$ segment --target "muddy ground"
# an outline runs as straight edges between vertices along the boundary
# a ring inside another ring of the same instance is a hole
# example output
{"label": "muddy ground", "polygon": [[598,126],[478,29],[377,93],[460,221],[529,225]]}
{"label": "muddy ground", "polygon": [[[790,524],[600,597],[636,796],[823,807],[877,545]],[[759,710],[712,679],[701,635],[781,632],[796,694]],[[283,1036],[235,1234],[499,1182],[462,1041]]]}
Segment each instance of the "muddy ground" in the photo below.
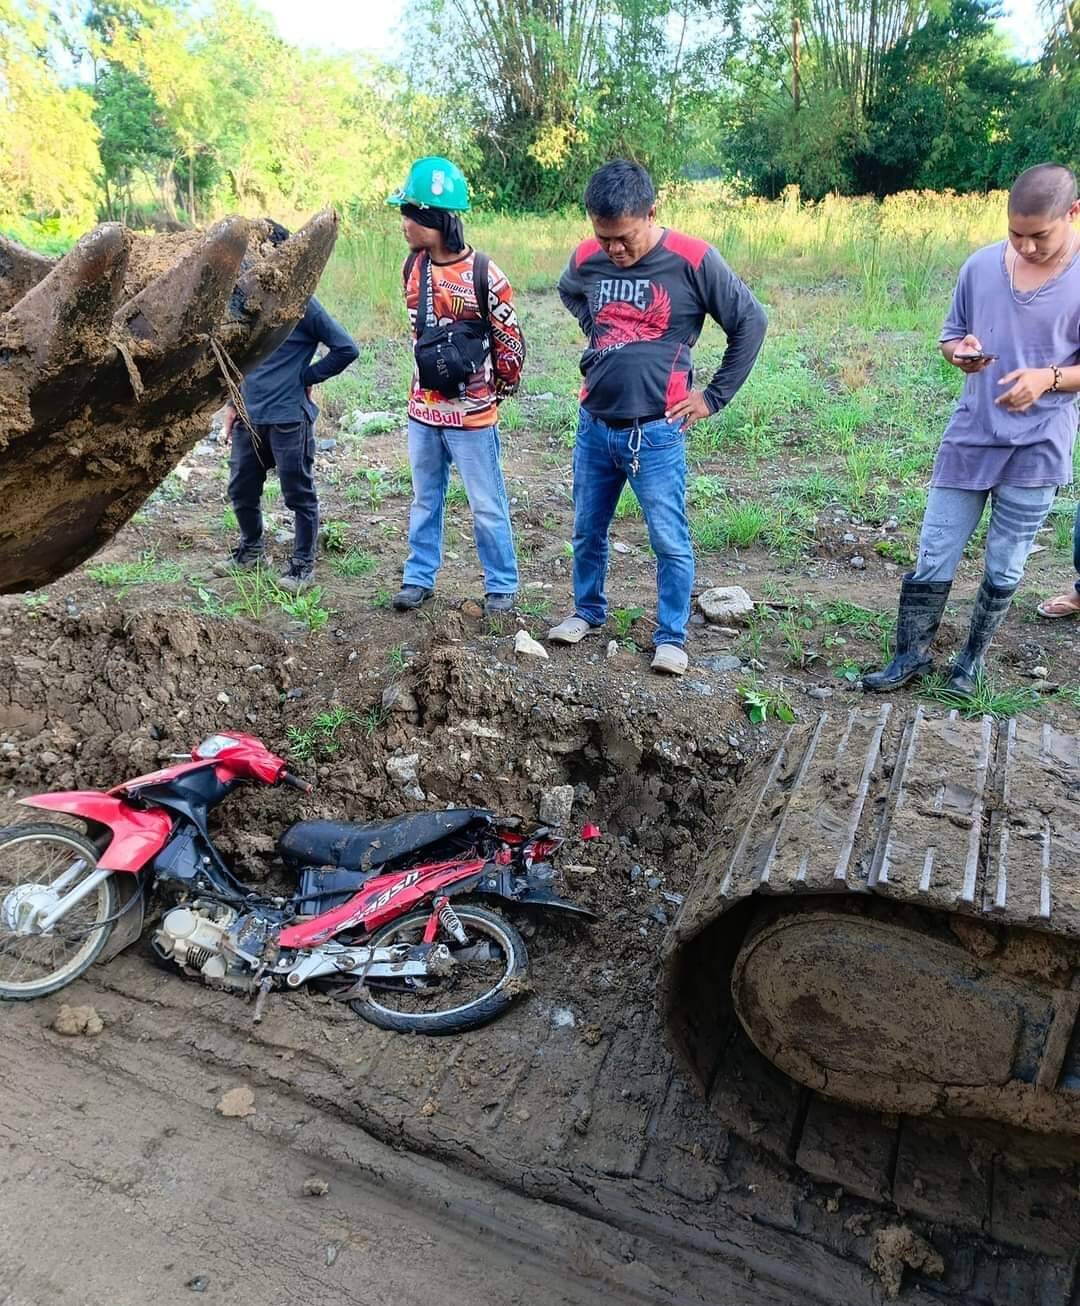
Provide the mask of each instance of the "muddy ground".
{"label": "muddy ground", "polygon": [[[603,639],[533,662],[512,652],[519,624],[538,634],[568,609],[570,513],[562,457],[542,434],[507,438],[507,461],[524,579],[520,615],[491,623],[466,601],[483,597],[465,507],[452,506],[439,601],[408,617],[384,606],[400,575],[408,499],[401,489],[356,501],[372,469],[391,483],[404,453],[400,432],[339,442],[319,457],[326,519],[348,522],[348,546],[375,560],[359,577],[338,576],[327,554],[318,565],[328,623],[317,633],[271,609],[258,620],[226,612],[238,590],[210,570],[227,543],[222,448],[207,441],[94,565],[145,563],[141,584],[130,571],[77,572],[39,597],[0,600],[0,785],[6,802],[33,789],[105,785],[152,767],[219,727],[251,729],[318,782],[312,799],[281,792],[238,795],[221,817],[220,841],[252,881],[275,875],[275,835],[297,816],[382,817],[423,805],[476,803],[534,823],[543,796],[560,783],[575,786],[574,821],[597,820],[603,838],[563,850],[564,890],[602,915],[593,928],[530,928],[534,992],[497,1025],[453,1041],[402,1039],[371,1029],[340,1007],[310,995],[279,996],[257,1030],[243,1001],[160,974],[133,948],[62,996],[95,1007],[105,1023],[99,1036],[63,1038],[49,1028],[62,999],[0,1010],[11,1050],[0,1076],[5,1162],[0,1178],[0,1302],[189,1302],[193,1293],[236,1303],[451,1300],[574,1302],[874,1303],[899,1292],[902,1301],[1078,1306],[1080,1149],[1031,1135],[847,1111],[797,1087],[763,1061],[739,1031],[706,1101],[695,1096],[665,1047],[653,1005],[660,942],[749,769],[776,746],[776,727],[750,725],[734,689],[751,674],[786,691],[804,719],[851,691],[820,658],[796,667],[771,624],[759,642],[694,625],[686,681],[661,680],[646,671],[653,579],[640,521],[616,523],[612,603],[647,614],[609,632],[623,644],[609,660]],[[862,526],[825,517],[815,557],[794,573],[759,551],[705,558],[698,583],[736,583],[779,604],[792,589],[881,609],[893,600],[899,570],[866,548],[866,568],[851,569],[839,538]],[[1076,678],[1074,629],[1033,627],[1022,608],[1007,626],[994,666],[1015,678],[1044,659],[1061,682]],[[254,1115],[224,1119],[214,1107],[236,1085],[254,1089]],[[968,567],[944,647],[956,642],[978,574]],[[1037,556],[1028,581],[1056,589],[1061,560]],[[1075,723],[1075,710],[1059,699],[1038,710]],[[317,720],[336,706],[350,713],[330,734]],[[847,631],[847,648],[870,660],[874,645]],[[331,1183],[325,1197],[302,1195],[311,1174]]]}

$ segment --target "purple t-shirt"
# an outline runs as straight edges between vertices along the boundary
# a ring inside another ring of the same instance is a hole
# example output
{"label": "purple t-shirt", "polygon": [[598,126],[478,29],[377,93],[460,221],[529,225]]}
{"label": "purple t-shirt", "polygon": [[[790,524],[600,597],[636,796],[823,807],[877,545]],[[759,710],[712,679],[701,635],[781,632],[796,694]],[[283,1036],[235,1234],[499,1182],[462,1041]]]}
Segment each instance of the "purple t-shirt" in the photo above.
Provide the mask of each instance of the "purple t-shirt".
{"label": "purple t-shirt", "polygon": [[931,486],[983,490],[1004,484],[1029,487],[1066,485],[1073,480],[1072,453],[1077,427],[1077,395],[1047,392],[1024,413],[1013,413],[993,401],[1009,389],[996,384],[1006,373],[1022,368],[1073,365],[1080,361],[1080,256],[1038,293],[1018,291],[1014,300],[1005,259],[1006,241],[977,250],[963,265],[940,338],[941,343],[975,334],[985,351],[1000,357],[981,372],[966,376],[964,390],[944,434],[933,471]]}

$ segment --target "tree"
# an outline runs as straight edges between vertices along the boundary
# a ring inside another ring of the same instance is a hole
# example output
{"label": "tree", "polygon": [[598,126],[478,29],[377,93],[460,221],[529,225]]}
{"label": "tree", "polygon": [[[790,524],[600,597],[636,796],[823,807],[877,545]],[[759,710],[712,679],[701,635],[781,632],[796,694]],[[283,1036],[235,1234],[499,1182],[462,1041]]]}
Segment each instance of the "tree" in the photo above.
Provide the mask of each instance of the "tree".
{"label": "tree", "polygon": [[93,99],[86,91],[62,84],[56,62],[57,30],[42,0],[0,0],[0,212],[11,215],[29,212],[62,215],[80,224],[93,219],[98,166],[97,129],[92,121]]}

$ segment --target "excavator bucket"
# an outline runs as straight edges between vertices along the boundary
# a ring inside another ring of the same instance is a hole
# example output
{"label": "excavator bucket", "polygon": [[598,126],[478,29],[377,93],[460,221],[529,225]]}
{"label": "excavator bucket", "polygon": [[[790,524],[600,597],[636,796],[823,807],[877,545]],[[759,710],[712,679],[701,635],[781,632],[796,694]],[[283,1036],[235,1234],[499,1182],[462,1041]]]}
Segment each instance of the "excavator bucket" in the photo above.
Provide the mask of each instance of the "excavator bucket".
{"label": "excavator bucket", "polygon": [[665,943],[659,998],[669,1042],[697,1087],[704,1093],[722,1064],[738,1021],[762,1053],[797,1082],[856,1106],[899,1114],[973,1116],[1051,1133],[1080,1135],[1080,739],[1035,720],[962,720],[958,714],[900,713],[886,706],[821,716],[813,726],[792,726],[773,755],[741,788],[720,844],[712,850]]}
{"label": "excavator bucket", "polygon": [[55,263],[0,238],[0,503],[0,593],[36,589],[67,573],[112,538],[205,430],[206,413],[224,400],[228,386],[278,345],[301,317],[334,247],[337,216],[327,209],[282,243],[272,244],[266,223],[230,216],[204,232],[145,237],[116,224],[102,224]]}

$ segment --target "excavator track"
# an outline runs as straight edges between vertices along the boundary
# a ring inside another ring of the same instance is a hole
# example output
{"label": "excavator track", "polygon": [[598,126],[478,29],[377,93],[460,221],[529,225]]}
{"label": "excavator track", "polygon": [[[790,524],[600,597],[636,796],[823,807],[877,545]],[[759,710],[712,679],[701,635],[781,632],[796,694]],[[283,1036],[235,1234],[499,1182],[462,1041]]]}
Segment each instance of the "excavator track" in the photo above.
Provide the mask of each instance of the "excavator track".
{"label": "excavator track", "polygon": [[1060,1135],[1080,1135],[1080,739],[1038,722],[934,716],[920,707],[905,717],[886,704],[876,710],[822,715],[813,726],[793,726],[755,781],[746,783],[725,838],[713,849],[666,942],[659,998],[673,1047],[702,1090],[715,1078],[735,1017],[769,1060],[802,1084],[856,1106],[905,1114],[977,1117]]}

